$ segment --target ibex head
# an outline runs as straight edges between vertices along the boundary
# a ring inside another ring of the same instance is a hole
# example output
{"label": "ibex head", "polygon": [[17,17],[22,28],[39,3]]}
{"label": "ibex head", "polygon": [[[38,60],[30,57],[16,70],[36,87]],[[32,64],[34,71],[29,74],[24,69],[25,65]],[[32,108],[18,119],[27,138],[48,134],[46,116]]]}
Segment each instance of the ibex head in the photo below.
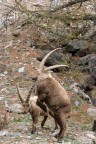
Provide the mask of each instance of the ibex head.
{"label": "ibex head", "polygon": [[63,67],[69,67],[66,65],[55,65],[45,68],[44,69],[44,65],[49,56],[55,52],[56,51],[61,49],[62,48],[59,48],[55,49],[48,53],[42,60],[39,66],[38,71],[38,76],[34,77],[33,76],[33,80],[37,80],[38,77],[38,80],[45,79],[49,77],[50,78],[52,78],[52,76],[50,72],[48,71],[53,69],[56,68],[65,66]]}
{"label": "ibex head", "polygon": [[17,89],[18,95],[23,107],[22,110],[23,111],[19,113],[21,114],[25,114],[29,112],[29,101],[33,88],[32,86],[27,96],[26,100],[23,99],[20,93],[20,90],[18,85],[17,84]]}

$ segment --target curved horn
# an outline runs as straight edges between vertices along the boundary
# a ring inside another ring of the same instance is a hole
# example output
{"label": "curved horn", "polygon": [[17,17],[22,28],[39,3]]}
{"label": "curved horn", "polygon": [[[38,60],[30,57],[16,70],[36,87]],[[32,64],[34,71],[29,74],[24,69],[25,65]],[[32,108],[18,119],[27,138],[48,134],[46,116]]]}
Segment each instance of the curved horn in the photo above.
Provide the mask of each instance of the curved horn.
{"label": "curved horn", "polygon": [[70,67],[67,65],[55,65],[51,66],[43,69],[46,71],[56,68],[61,67]]}
{"label": "curved horn", "polygon": [[43,68],[46,61],[51,54],[57,50],[61,49],[62,48],[58,48],[56,49],[55,49],[50,52],[44,57],[39,66],[40,71],[42,71]]}
{"label": "curved horn", "polygon": [[24,103],[24,101],[21,96],[19,87],[20,86],[16,85],[17,89],[17,91],[19,98],[22,103]]}
{"label": "curved horn", "polygon": [[32,85],[30,90],[26,99],[26,103],[28,103],[32,92],[33,90],[34,85]]}

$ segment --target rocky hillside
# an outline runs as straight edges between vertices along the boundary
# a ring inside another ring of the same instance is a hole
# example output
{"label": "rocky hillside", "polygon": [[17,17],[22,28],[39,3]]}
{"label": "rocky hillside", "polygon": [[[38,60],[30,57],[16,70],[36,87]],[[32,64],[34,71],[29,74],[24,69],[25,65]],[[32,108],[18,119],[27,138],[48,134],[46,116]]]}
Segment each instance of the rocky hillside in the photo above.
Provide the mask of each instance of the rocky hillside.
{"label": "rocky hillside", "polygon": [[[0,99],[4,104],[5,107],[10,107],[14,110],[20,110],[20,104],[18,96],[16,90],[16,83],[19,83],[22,95],[26,96],[26,94],[30,88],[32,81],[32,77],[35,73],[42,58],[50,49],[50,47],[46,49],[42,50],[38,48],[32,44],[32,37],[33,37],[31,29],[32,29],[32,25],[29,24],[23,27],[19,27],[13,30],[11,26],[8,31],[1,34],[0,57],[0,77],[1,81],[0,86]],[[70,42],[70,44],[63,48],[60,52],[56,53],[50,58],[46,64],[46,66],[52,65],[58,63],[63,63],[69,65],[69,69],[60,69],[54,70],[53,76],[55,76],[58,81],[63,85],[69,94],[72,102],[72,114],[71,118],[68,123],[68,127],[67,131],[65,135],[64,142],[67,144],[77,144],[81,143],[86,144],[90,144],[96,140],[95,135],[96,134],[91,131],[93,123],[90,117],[88,116],[87,111],[88,107],[90,107],[90,104],[80,98],[80,95],[73,91],[71,87],[74,82],[81,84],[86,81],[87,77],[95,78],[96,74],[94,71],[94,67],[92,67],[92,64],[96,65],[95,60],[95,54],[90,54],[86,49],[90,47],[87,41],[81,41],[83,42],[77,40]],[[0,143],[3,144],[9,144],[9,143],[13,144],[27,143],[31,144],[44,143],[52,143],[56,144],[57,142],[53,136],[51,132],[54,127],[54,123],[53,119],[49,117],[47,123],[46,121],[45,129],[40,129],[40,122],[42,118],[40,118],[37,127],[37,132],[33,135],[30,133],[31,129],[31,120],[30,115],[19,115],[15,113],[11,113],[13,114],[8,114],[8,124],[0,132]],[[38,39],[36,36],[37,41],[41,43],[43,42],[42,39]],[[95,85],[91,84],[94,88],[94,97],[95,95]],[[82,58],[80,57],[82,53]],[[76,46],[77,43],[78,49]],[[94,58],[94,60],[91,59]],[[88,72],[87,68],[88,66]]]}
{"label": "rocky hillside", "polygon": [[[35,134],[31,134],[31,128],[32,122],[30,114],[23,115],[23,114],[20,115],[16,113],[22,109],[20,101],[17,94],[16,85],[18,83],[20,87],[21,95],[25,98],[29,91],[31,86],[35,82],[31,79],[37,71],[40,62],[47,53],[54,48],[61,47],[60,51],[56,52],[49,58],[45,64],[46,67],[56,64],[65,64],[69,65],[69,68],[57,68],[53,70],[52,74],[61,84],[65,88],[68,93],[72,103],[72,113],[71,117],[68,122],[67,126],[67,130],[63,139],[62,144],[96,144],[96,124],[92,124],[96,122],[96,32],[95,20],[94,24],[89,21],[85,28],[85,23],[80,22],[78,26],[77,23],[71,22],[69,17],[66,22],[64,20],[65,25],[59,25],[62,23],[55,23],[55,27],[53,23],[50,23],[50,26],[55,29],[56,24],[59,31],[60,37],[52,33],[48,33],[45,28],[44,31],[36,26],[32,22],[26,20],[22,18],[11,23],[11,26],[8,22],[8,27],[3,27],[0,32],[0,95],[0,144],[37,144],[58,144],[57,139],[54,138],[55,132],[56,134],[58,130],[52,133],[54,130],[54,120],[49,116],[44,128],[42,129],[40,125],[42,117],[39,118],[37,126],[37,130]],[[15,113],[10,113],[6,111],[10,107]],[[46,19],[41,19],[40,24],[45,21],[44,26],[46,26]],[[84,5],[87,5],[91,12],[94,12],[90,9],[94,7],[89,7],[88,3]],[[89,29],[89,25],[93,26],[94,25],[93,29]],[[84,6],[80,10],[84,12]],[[80,31],[76,30],[80,25]],[[70,28],[72,29],[72,33],[67,33],[70,32]],[[59,16],[63,13],[58,12]],[[65,35],[60,35],[66,33],[66,39]],[[88,9],[85,10],[89,13]],[[72,7],[73,10],[76,7]],[[68,25],[70,21],[70,26]]]}

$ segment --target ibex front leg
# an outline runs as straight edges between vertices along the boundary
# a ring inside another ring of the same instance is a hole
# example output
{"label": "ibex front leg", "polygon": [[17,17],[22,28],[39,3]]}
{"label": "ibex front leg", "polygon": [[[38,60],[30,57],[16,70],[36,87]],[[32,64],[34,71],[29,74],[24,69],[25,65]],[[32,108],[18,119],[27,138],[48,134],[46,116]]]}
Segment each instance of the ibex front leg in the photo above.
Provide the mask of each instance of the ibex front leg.
{"label": "ibex front leg", "polygon": [[33,122],[32,123],[32,129],[31,134],[33,134],[36,130],[36,125],[38,121],[38,116],[34,115],[32,117]]}

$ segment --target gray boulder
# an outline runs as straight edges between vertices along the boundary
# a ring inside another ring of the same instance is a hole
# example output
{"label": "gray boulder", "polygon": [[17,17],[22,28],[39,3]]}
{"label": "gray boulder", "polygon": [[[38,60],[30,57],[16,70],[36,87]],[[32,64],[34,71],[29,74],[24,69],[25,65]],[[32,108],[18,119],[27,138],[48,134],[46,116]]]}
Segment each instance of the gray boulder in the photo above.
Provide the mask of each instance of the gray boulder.
{"label": "gray boulder", "polygon": [[86,56],[81,58],[78,64],[85,67],[86,65],[87,67],[89,72],[92,78],[96,80],[96,54],[90,54]]}
{"label": "gray boulder", "polygon": [[76,39],[71,41],[69,41],[71,42],[64,47],[64,51],[65,51],[72,54],[72,56],[76,55],[81,57],[86,55],[90,53],[89,50],[89,46],[90,46],[88,41],[84,40],[80,40]]}
{"label": "gray boulder", "polygon": [[[47,60],[45,64],[45,66],[49,67],[50,66],[60,64],[64,63],[63,62],[63,55],[61,51],[57,52],[56,52],[51,55]],[[42,60],[44,57],[49,51],[47,51],[43,50],[43,52],[42,56],[38,57],[37,58],[38,61],[42,61]],[[61,68],[56,68],[52,70],[55,72],[60,72],[66,68],[64,67],[59,67]]]}
{"label": "gray boulder", "polygon": [[91,75],[95,80],[96,78],[96,54],[94,54],[91,58],[90,56],[89,65],[89,70]]}

